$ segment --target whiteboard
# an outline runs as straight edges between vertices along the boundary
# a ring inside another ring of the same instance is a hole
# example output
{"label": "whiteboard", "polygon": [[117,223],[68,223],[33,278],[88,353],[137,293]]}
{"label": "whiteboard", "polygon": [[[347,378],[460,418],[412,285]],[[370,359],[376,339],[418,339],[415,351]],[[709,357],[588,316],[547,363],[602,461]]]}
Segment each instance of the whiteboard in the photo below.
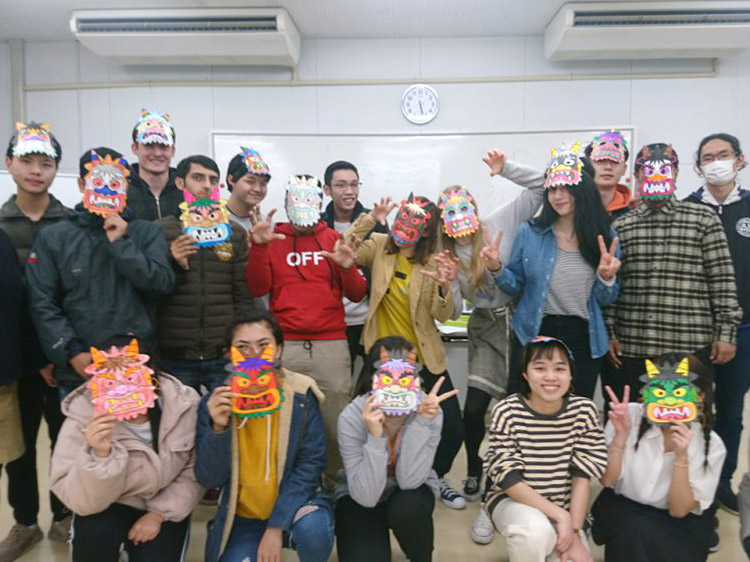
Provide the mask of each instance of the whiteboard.
{"label": "whiteboard", "polygon": [[[78,176],[74,174],[58,172],[50,188],[50,192],[66,206],[72,208],[76,205],[81,202],[82,198],[77,182]],[[14,182],[7,170],[0,170],[0,205],[8,200],[10,196],[16,193],[16,187]]]}
{"label": "whiteboard", "polygon": [[[481,160],[488,150],[496,148],[507,153],[510,159],[544,170],[550,157],[550,149],[564,143],[569,146],[581,139],[583,148],[599,132],[612,127],[598,129],[512,132],[483,134],[361,135],[258,134],[234,132],[213,132],[211,142],[214,156],[224,176],[230,159],[244,146],[258,150],[269,166],[272,176],[267,196],[262,205],[264,210],[279,209],[276,220],[286,221],[283,211],[284,189],[290,174],[311,174],[323,181],[324,171],[329,164],[338,160],[350,161],[358,168],[361,182],[360,200],[367,207],[382,196],[392,196],[397,202],[405,199],[410,192],[436,200],[439,193],[446,187],[457,184],[466,186],[476,199],[482,216],[513,199],[521,189],[505,179],[489,177],[489,169]],[[615,127],[621,130],[630,147],[634,146],[634,127]],[[629,182],[632,171],[628,170],[625,177]]]}

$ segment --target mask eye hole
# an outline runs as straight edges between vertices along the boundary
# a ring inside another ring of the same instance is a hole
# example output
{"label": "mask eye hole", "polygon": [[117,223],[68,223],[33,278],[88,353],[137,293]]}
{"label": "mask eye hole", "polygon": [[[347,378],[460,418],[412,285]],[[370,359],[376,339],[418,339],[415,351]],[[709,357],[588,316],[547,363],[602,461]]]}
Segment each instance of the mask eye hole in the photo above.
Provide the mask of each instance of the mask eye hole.
{"label": "mask eye hole", "polygon": [[658,388],[653,390],[653,395],[658,398],[662,398],[666,396],[666,392],[664,389]]}
{"label": "mask eye hole", "polygon": [[257,381],[259,385],[264,386],[268,385],[270,381],[270,376],[266,374],[265,374],[258,377]]}
{"label": "mask eye hole", "polygon": [[381,378],[381,380],[382,384],[387,385],[388,385],[392,384],[393,380],[393,379],[391,376],[387,375],[383,375]]}
{"label": "mask eye hole", "polygon": [[399,383],[400,385],[405,387],[409,386],[412,380],[412,377],[408,376],[404,376],[399,379]]}
{"label": "mask eye hole", "polygon": [[673,395],[677,397],[683,397],[687,394],[687,390],[684,388],[679,388],[674,390]]}

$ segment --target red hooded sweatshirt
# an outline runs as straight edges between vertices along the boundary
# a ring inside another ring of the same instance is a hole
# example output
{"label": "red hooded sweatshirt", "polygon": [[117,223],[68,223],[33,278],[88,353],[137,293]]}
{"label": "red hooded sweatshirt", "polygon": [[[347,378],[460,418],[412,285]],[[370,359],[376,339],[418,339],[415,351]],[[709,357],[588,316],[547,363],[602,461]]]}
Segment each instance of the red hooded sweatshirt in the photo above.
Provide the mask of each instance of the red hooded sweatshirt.
{"label": "red hooded sweatshirt", "polygon": [[289,223],[276,223],[273,232],[285,235],[285,240],[275,240],[268,244],[251,244],[246,271],[248,287],[254,298],[270,293],[270,309],[276,317],[287,340],[329,340],[346,339],[346,326],[342,295],[354,302],[362,301],[366,293],[366,281],[356,266],[344,271],[332,261],[320,255],[322,250],[331,251],[341,235],[320,220],[311,232],[303,235],[296,234]]}

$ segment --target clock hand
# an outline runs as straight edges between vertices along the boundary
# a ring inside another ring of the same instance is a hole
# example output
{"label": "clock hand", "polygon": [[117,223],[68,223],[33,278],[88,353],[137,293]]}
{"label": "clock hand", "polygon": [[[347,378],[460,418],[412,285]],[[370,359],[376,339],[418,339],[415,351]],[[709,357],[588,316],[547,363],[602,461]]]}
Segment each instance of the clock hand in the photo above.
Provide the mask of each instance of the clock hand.
{"label": "clock hand", "polygon": [[419,105],[421,114],[424,115],[424,112],[421,101],[419,101]]}

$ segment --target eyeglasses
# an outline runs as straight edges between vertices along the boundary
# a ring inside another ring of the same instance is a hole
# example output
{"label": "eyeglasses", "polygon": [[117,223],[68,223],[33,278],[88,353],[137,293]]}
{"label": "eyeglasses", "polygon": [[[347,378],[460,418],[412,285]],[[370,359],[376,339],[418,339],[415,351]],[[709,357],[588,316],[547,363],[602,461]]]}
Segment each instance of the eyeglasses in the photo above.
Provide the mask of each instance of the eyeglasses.
{"label": "eyeglasses", "polygon": [[700,164],[708,164],[713,162],[717,160],[724,161],[732,159],[736,157],[736,153],[732,151],[723,151],[716,155],[712,154],[706,154],[700,157]]}
{"label": "eyeglasses", "polygon": [[357,181],[349,183],[343,182],[338,182],[332,185],[332,187],[341,190],[343,190],[349,187],[354,190],[358,189],[362,186],[362,182]]}

